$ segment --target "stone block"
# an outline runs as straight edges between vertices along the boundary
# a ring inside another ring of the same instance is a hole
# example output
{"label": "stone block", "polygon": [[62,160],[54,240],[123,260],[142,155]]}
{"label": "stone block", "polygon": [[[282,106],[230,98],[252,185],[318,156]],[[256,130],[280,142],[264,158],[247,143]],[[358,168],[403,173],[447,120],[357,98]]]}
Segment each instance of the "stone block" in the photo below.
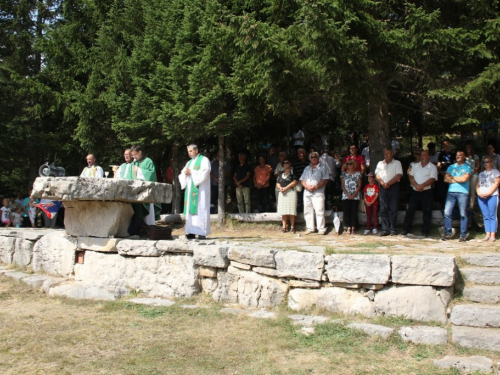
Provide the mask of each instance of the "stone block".
{"label": "stone block", "polygon": [[176,302],[167,299],[155,298],[134,298],[129,300],[129,302],[137,304],[141,304],[145,305],[154,306],[168,307],[174,305],[175,303]]}
{"label": "stone block", "polygon": [[374,302],[376,311],[380,315],[402,317],[415,320],[424,321],[435,321],[443,323],[447,322],[447,316],[446,312],[448,304],[451,298],[451,293],[446,291],[438,290],[430,286],[394,286],[382,289],[376,293]]}
{"label": "stone block", "polygon": [[21,238],[16,238],[13,257],[12,258],[12,263],[17,265],[26,266],[30,265],[32,260],[33,254],[34,242],[32,241]]}
{"label": "stone block", "polygon": [[38,177],[33,184],[33,190],[32,197],[43,199],[42,198],[60,201],[109,201],[135,203],[135,202],[154,203],[170,203],[172,198],[172,185],[163,183],[133,180],[129,180],[101,178],[61,177]]}
{"label": "stone block", "polygon": [[330,282],[351,283],[382,284],[386,284],[389,280],[391,268],[390,267],[390,259],[388,255],[374,255],[352,254],[333,254],[325,258],[326,263],[325,268],[328,278]]}
{"label": "stone block", "polygon": [[33,276],[24,277],[22,281],[28,285],[29,285],[35,288],[41,288],[44,282],[52,277],[44,275],[31,275]]}
{"label": "stone block", "polygon": [[478,328],[459,326],[452,326],[452,342],[464,347],[483,349],[500,352],[500,335],[498,329],[488,328]]}
{"label": "stone block", "polygon": [[374,305],[368,298],[358,291],[335,287],[330,288],[323,288],[319,290],[318,297],[318,302],[317,306],[333,312],[343,313],[349,315],[359,314],[367,317],[371,317],[375,316],[375,312]]}
{"label": "stone block", "polygon": [[133,215],[133,209],[131,205],[127,203],[117,202],[102,202],[96,201],[92,202],[86,201],[72,201],[63,203],[65,210],[65,229],[67,234],[78,237],[84,237],[88,236],[106,238],[111,236],[120,237],[129,237],[128,229]]}
{"label": "stone block", "polygon": [[149,297],[191,297],[200,291],[200,287],[198,283],[198,271],[194,266],[193,257],[185,255],[166,255],[159,257],[124,257],[118,254],[93,252],[94,251],[86,251],[85,258],[85,263],[75,267],[75,279],[110,288],[122,288],[141,291]]}
{"label": "stone block", "polygon": [[229,248],[225,246],[211,245],[206,246],[194,246],[193,253],[194,264],[201,266],[205,266],[219,268],[225,268],[229,266],[228,252]]}
{"label": "stone block", "polygon": [[472,283],[478,284],[489,285],[500,285],[500,267],[491,267],[487,268],[483,267],[472,267],[470,268],[461,268],[460,271],[463,275],[466,280]]}
{"label": "stone block", "polygon": [[117,245],[118,254],[123,255],[129,256],[144,257],[158,257],[162,254],[156,247],[156,241],[146,240],[121,240]]}
{"label": "stone block", "polygon": [[486,254],[461,254],[460,257],[465,263],[475,266],[486,267],[500,267],[500,254],[496,253],[488,253]]}
{"label": "stone block", "polygon": [[12,237],[4,236],[0,236],[0,263],[9,264],[13,263],[12,262],[13,255],[15,251],[15,246],[16,238]]}
{"label": "stone block", "polygon": [[468,286],[464,288],[463,294],[464,298],[465,298],[473,302],[495,304],[500,304],[500,286]]}
{"label": "stone block", "polygon": [[68,280],[69,279],[65,278],[50,277],[43,281],[41,288],[46,294],[48,294],[51,288],[57,285],[64,283],[68,281]]}
{"label": "stone block", "polygon": [[433,361],[436,366],[443,368],[453,368],[457,370],[461,373],[471,374],[472,373],[478,373],[491,374],[493,370],[493,361],[487,357],[481,356],[462,357],[452,356],[446,356],[442,359]]}
{"label": "stone block", "polygon": [[17,280],[19,281],[24,278],[29,276],[31,275],[23,272],[19,272],[13,271],[12,272],[8,272],[4,273],[6,276]]}
{"label": "stone block", "polygon": [[250,317],[252,317],[260,319],[271,319],[276,318],[277,314],[274,312],[262,310],[258,311],[254,311],[247,314]]}
{"label": "stone block", "polygon": [[485,328],[500,328],[500,306],[476,305],[455,305],[451,313],[450,320],[454,325]]}
{"label": "stone block", "polygon": [[32,264],[34,272],[38,272],[42,271],[53,275],[64,276],[70,276],[73,272],[75,261],[75,252],[77,248],[77,242],[76,238],[69,236],[62,231],[55,231],[46,235],[37,241],[33,249],[33,257]]}
{"label": "stone block", "polygon": [[70,282],[72,283],[59,284],[50,288],[48,295],[52,297],[65,297],[75,299],[86,299],[106,301],[113,301],[116,299],[115,294],[111,291],[101,286],[83,284],[81,283]]}
{"label": "stone block", "polygon": [[329,318],[324,316],[310,315],[290,315],[287,317],[292,320],[294,325],[300,325],[309,327],[313,326],[317,324],[323,324],[329,321],[330,320]]}
{"label": "stone block", "polygon": [[201,288],[203,292],[207,294],[211,294],[217,289],[218,285],[217,279],[211,278],[202,278],[201,281]]}
{"label": "stone block", "polygon": [[393,283],[397,284],[416,285],[427,285],[448,287],[454,285],[456,266],[454,256],[441,256],[419,255],[393,255],[391,258],[392,266],[392,270],[391,274]]}
{"label": "stone block", "polygon": [[276,267],[279,277],[293,277],[299,279],[304,279],[321,281],[321,279],[324,267],[324,256],[321,254],[299,252],[297,251],[280,251],[275,254]]}
{"label": "stone block", "polygon": [[228,256],[230,260],[254,266],[262,267],[275,268],[276,265],[274,257],[276,250],[267,249],[251,247],[243,246],[232,246],[228,252]]}
{"label": "stone block", "polygon": [[307,310],[311,309],[318,304],[318,300],[319,290],[317,289],[304,289],[296,288],[291,290],[288,294],[288,307],[293,310]]}
{"label": "stone block", "polygon": [[241,269],[246,270],[251,270],[252,268],[252,266],[248,264],[244,264],[239,262],[234,261],[230,261],[230,266]]}
{"label": "stone block", "polygon": [[156,244],[157,249],[161,251],[162,254],[167,253],[193,253],[193,248],[190,242],[186,242],[178,240],[159,240]]}
{"label": "stone block", "polygon": [[379,290],[383,288],[384,288],[385,285],[383,284],[363,284],[362,283],[361,288],[372,290]]}
{"label": "stone block", "polygon": [[351,289],[359,289],[361,288],[361,284],[342,283],[336,282],[323,282],[322,285],[322,287],[337,287]]}
{"label": "stone block", "polygon": [[77,248],[84,250],[88,250],[102,252],[117,253],[118,251],[116,245],[122,240],[118,238],[109,238],[87,237],[78,237],[77,242]]}
{"label": "stone block", "polygon": [[379,325],[371,324],[357,323],[353,323],[346,326],[353,329],[355,329],[360,330],[371,336],[377,335],[385,339],[389,337],[394,331],[394,329],[387,327]]}
{"label": "stone block", "polygon": [[216,278],[217,276],[217,269],[212,267],[200,267],[199,270],[199,274],[201,277]]}
{"label": "stone block", "polygon": [[316,281],[293,280],[294,279],[290,280],[289,279],[288,285],[293,288],[319,288],[321,287],[321,283]]}
{"label": "stone block", "polygon": [[230,266],[226,272],[218,272],[217,278],[218,282],[217,288],[213,294],[213,300],[228,303],[237,303],[242,306],[254,308],[262,308],[275,307],[284,301],[288,292],[288,285],[282,281],[264,276],[251,271],[240,270]]}
{"label": "stone block", "polygon": [[252,271],[257,273],[262,274],[267,276],[276,277],[278,276],[278,271],[275,269],[263,267],[253,267]]}
{"label": "stone block", "polygon": [[404,342],[412,342],[416,344],[435,345],[446,345],[448,342],[448,330],[438,327],[422,326],[414,326],[410,327],[402,327],[398,332]]}

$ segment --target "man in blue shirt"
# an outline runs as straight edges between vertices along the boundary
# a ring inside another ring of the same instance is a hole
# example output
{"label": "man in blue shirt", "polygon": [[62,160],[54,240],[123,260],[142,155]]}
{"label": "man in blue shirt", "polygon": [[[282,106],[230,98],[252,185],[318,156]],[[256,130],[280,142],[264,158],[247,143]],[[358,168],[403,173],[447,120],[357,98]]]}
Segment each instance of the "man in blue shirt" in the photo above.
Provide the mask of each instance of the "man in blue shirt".
{"label": "man in blue shirt", "polygon": [[459,241],[464,243],[467,239],[467,224],[468,226],[467,210],[469,186],[469,179],[472,173],[471,169],[465,162],[465,155],[463,151],[457,151],[456,156],[456,162],[448,167],[444,178],[444,182],[450,184],[446,198],[444,213],[444,221],[445,233],[441,240],[445,241],[451,239],[452,227],[452,214],[455,203],[458,203],[460,214],[460,236]]}

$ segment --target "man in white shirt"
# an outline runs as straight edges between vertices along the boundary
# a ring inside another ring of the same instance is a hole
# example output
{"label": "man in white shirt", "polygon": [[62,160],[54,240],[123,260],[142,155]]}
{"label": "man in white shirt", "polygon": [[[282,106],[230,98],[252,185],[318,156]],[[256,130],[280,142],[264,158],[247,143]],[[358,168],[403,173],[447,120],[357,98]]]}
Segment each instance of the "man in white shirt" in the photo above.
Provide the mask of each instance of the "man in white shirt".
{"label": "man in white shirt", "polygon": [[438,175],[437,167],[432,163],[430,161],[429,150],[421,150],[421,161],[413,165],[409,175],[410,184],[413,189],[410,199],[408,209],[405,216],[404,225],[404,229],[401,235],[406,235],[411,232],[414,216],[419,203],[421,203],[423,215],[423,225],[422,234],[427,238],[429,231],[431,222],[432,212],[433,193],[432,184],[437,181]]}
{"label": "man in white shirt", "polygon": [[389,147],[384,149],[384,160],[378,163],[375,171],[376,179],[380,186],[379,196],[380,206],[380,214],[382,227],[381,236],[396,235],[396,230],[399,196],[399,182],[403,174],[402,166],[400,161],[394,159],[394,154],[391,148]]}
{"label": "man in white shirt", "polygon": [[306,222],[307,232],[304,234],[312,234],[315,230],[315,217],[318,231],[318,234],[322,235],[326,234],[325,219],[324,213],[325,209],[325,196],[324,191],[329,179],[329,174],[328,169],[325,164],[319,162],[319,154],[316,152],[311,152],[309,156],[311,163],[304,170],[300,178],[301,183],[304,189],[304,217]]}
{"label": "man in white shirt", "polygon": [[81,174],[80,177],[95,177],[102,178],[104,177],[104,173],[102,168],[96,164],[96,159],[94,155],[92,154],[88,154],[90,155],[87,155],[86,159],[88,166],[84,168],[84,169]]}

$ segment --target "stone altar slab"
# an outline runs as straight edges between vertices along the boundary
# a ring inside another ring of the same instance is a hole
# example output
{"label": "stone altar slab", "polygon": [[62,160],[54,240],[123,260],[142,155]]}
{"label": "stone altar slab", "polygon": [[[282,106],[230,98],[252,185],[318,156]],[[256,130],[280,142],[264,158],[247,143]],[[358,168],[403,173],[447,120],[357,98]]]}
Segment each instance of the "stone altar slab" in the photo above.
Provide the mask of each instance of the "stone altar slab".
{"label": "stone altar slab", "polygon": [[109,201],[134,203],[138,202],[149,203],[170,203],[172,199],[172,185],[163,183],[143,181],[108,178],[61,177],[39,177],[34,181],[32,197],[36,198],[60,201]]}

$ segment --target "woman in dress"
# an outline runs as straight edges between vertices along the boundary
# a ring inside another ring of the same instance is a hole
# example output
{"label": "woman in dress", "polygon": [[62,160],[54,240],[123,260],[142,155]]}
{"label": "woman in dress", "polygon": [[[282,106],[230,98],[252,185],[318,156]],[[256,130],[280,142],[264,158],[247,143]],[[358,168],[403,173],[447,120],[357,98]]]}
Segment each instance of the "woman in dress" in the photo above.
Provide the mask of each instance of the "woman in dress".
{"label": "woman in dress", "polygon": [[346,161],[346,171],[342,173],[341,181],[343,206],[344,218],[344,227],[347,234],[354,234],[357,223],[357,210],[360,198],[360,190],[362,186],[362,176],[360,172],[356,171],[356,161],[353,159]]}
{"label": "woman in dress", "polygon": [[294,175],[291,166],[291,161],[286,157],[283,163],[284,169],[277,177],[277,187],[279,191],[278,202],[278,212],[282,217],[282,226],[283,224],[282,232],[284,233],[288,231],[287,226],[288,218],[290,221],[290,230],[292,233],[296,233],[295,226],[295,220],[297,213],[297,193],[295,187],[298,183],[298,177]]}
{"label": "woman in dress", "polygon": [[479,174],[476,189],[479,204],[484,220],[484,226],[486,235],[483,241],[495,241],[498,221],[497,219],[498,197],[498,189],[500,182],[500,174],[499,170],[493,167],[493,160],[489,155],[482,158],[485,170]]}

